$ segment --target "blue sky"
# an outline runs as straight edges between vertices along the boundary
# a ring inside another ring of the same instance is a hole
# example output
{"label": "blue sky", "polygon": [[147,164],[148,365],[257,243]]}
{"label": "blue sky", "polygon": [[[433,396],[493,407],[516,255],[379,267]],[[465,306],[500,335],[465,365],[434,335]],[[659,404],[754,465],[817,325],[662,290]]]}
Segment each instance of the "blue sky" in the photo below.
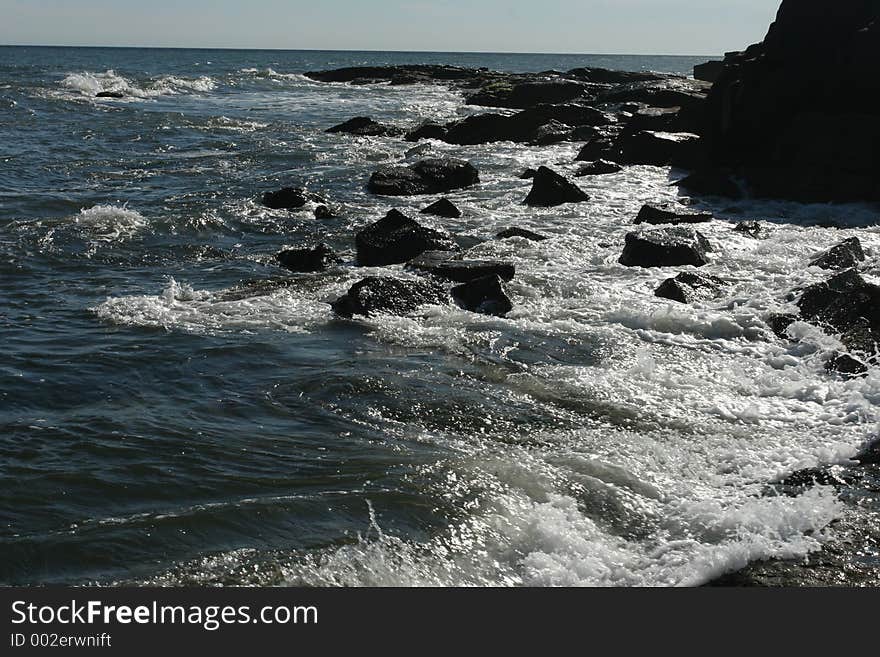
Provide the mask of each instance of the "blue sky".
{"label": "blue sky", "polygon": [[0,44],[115,45],[270,48],[586,53],[683,54],[719,54],[761,40],[781,0],[405,0],[0,0]]}

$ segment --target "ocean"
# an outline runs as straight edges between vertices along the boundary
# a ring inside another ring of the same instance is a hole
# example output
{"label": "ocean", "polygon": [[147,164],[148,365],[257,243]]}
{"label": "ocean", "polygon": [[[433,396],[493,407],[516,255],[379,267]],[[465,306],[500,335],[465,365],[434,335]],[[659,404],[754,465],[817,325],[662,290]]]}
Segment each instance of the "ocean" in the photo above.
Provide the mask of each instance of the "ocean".
{"label": "ocean", "polygon": [[[880,253],[876,206],[812,205],[751,199],[696,204],[720,219],[700,228],[718,248],[707,271],[730,281],[722,299],[687,306],[656,298],[652,291],[676,270],[630,269],[617,264],[625,235],[642,203],[676,200],[675,170],[636,165],[614,175],[579,179],[591,202],[541,210],[521,205],[531,183],[518,177],[524,168],[546,164],[570,173],[580,144],[533,147],[507,143],[473,146],[324,134],[325,129],[359,114],[401,126],[483,112],[444,87],[322,84],[303,77],[304,71],[356,65],[443,63],[523,72],[584,66],[686,73],[704,57],[679,57],[1,47],[0,63],[0,584],[68,584],[448,586],[696,586],[759,559],[804,557],[835,537],[834,521],[848,513],[834,487],[817,485],[796,496],[767,494],[768,485],[802,468],[848,462],[877,432],[880,372],[849,381],[823,367],[839,341],[806,324],[795,324],[799,342],[778,339],[765,323],[770,314],[792,308],[790,291],[828,277],[805,263],[845,237],[858,236],[872,257]],[[412,214],[434,198],[376,198],[364,186],[379,165],[412,161],[432,155],[464,157],[480,168],[482,184],[448,195],[465,212],[462,218],[432,222],[474,242],[477,256],[513,260],[518,274],[509,286],[515,309],[504,319],[431,305],[408,317],[337,318],[327,304],[364,276],[403,269],[351,267],[354,233],[395,207]],[[342,205],[338,219],[270,210],[259,204],[262,191],[304,185]],[[274,264],[276,251],[322,240],[345,254],[348,264],[320,274],[293,275]],[[745,218],[767,220],[771,235],[759,241],[730,229]],[[545,242],[491,239],[509,225],[549,235]],[[96,99],[99,91],[124,91],[124,99]],[[880,509],[876,495],[862,506]]]}

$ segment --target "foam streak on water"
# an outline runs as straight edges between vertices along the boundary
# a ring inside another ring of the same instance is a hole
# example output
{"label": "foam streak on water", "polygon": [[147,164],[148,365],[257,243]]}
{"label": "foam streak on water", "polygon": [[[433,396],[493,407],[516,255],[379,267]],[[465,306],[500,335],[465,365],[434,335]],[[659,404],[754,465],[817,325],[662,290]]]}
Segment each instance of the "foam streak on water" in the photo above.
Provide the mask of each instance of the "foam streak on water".
{"label": "foam streak on water", "polygon": [[[17,128],[0,134],[8,162],[0,204],[0,284],[8,346],[0,366],[3,473],[0,510],[1,582],[111,582],[375,585],[696,585],[760,558],[804,556],[831,538],[842,507],[833,488],[818,486],[796,497],[767,495],[767,485],[801,468],[848,461],[877,431],[880,373],[849,381],[824,371],[839,339],[801,322],[790,327],[791,340],[777,338],[766,324],[770,314],[791,309],[791,291],[828,276],[806,265],[817,253],[856,234],[868,252],[870,279],[880,250],[876,207],[709,200],[697,205],[720,218],[700,227],[716,248],[705,271],[730,283],[718,300],[685,305],[655,298],[653,290],[679,269],[627,269],[616,262],[641,203],[678,200],[668,168],[631,167],[619,174],[579,179],[591,202],[539,210],[521,205],[531,183],[518,179],[523,168],[547,164],[571,174],[578,144],[533,148],[510,144],[467,147],[324,134],[328,126],[360,114],[403,126],[472,113],[459,96],[434,86],[320,85],[301,76],[309,69],[393,60],[404,55],[247,53],[70,51],[64,59],[33,51],[34,70],[0,59],[17,81],[4,114]],[[513,260],[518,274],[509,286],[515,309],[506,319],[475,315],[450,306],[426,306],[410,316],[340,321],[326,304],[366,275],[414,276],[400,267],[358,269],[352,266],[353,233],[394,207],[414,213],[434,198],[383,199],[370,196],[363,185],[375,167],[435,155],[465,157],[481,169],[481,185],[449,195],[465,215],[435,224],[478,241],[472,256]],[[337,220],[265,209],[257,201],[261,192],[290,183],[323,192],[343,208]],[[274,252],[321,239],[343,252],[347,263],[324,274],[291,276],[274,265]],[[730,230],[741,219],[765,219],[772,230],[760,241]],[[546,242],[492,239],[510,225],[547,234]],[[527,66],[539,70],[595,63],[538,59]],[[129,100],[81,103],[101,91],[123,91]],[[488,56],[480,65],[503,68],[520,61]]]}

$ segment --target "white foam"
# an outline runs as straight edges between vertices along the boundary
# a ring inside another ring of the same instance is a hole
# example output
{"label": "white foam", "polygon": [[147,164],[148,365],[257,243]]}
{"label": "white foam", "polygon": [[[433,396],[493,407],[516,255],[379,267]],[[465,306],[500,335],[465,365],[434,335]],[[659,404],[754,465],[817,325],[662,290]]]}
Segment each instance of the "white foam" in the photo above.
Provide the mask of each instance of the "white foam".
{"label": "white foam", "polygon": [[128,208],[127,204],[122,206],[107,204],[81,210],[79,214],[73,218],[74,223],[78,226],[93,240],[99,242],[114,242],[123,240],[131,237],[148,226],[148,220],[138,212]]}
{"label": "white foam", "polygon": [[92,99],[100,92],[119,93],[128,98],[149,99],[161,96],[186,93],[206,93],[215,89],[218,83],[208,75],[195,78],[183,78],[176,76],[161,76],[138,84],[112,70],[108,70],[102,73],[84,72],[68,74],[62,81],[62,87]]}

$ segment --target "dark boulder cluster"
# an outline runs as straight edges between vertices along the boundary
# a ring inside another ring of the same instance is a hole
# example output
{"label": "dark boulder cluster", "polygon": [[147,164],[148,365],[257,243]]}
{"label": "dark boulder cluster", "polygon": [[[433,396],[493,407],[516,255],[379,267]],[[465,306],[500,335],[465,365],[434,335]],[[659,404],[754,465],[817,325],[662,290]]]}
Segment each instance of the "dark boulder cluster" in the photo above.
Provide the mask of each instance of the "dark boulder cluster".
{"label": "dark boulder cluster", "polygon": [[479,182],[479,173],[473,165],[466,161],[449,158],[434,158],[420,161],[411,166],[386,166],[381,168],[372,175],[367,186],[372,193],[389,196],[403,196],[441,193],[469,187]]}
{"label": "dark boulder cluster", "polygon": [[393,208],[383,219],[356,233],[357,261],[360,266],[380,266],[404,263],[428,251],[458,251],[459,247],[449,234],[425,227]]}
{"label": "dark boulder cluster", "polygon": [[880,59],[880,3],[873,0],[784,0],[763,42],[726,56],[709,96],[703,134],[709,166],[735,171],[747,181],[757,195],[808,201],[880,200],[880,101],[880,78],[877,74],[877,64]]}
{"label": "dark boulder cluster", "polygon": [[343,123],[328,129],[326,133],[343,133],[358,136],[401,136],[406,132],[402,129],[394,126],[385,125],[377,122],[368,117],[356,117]]}

